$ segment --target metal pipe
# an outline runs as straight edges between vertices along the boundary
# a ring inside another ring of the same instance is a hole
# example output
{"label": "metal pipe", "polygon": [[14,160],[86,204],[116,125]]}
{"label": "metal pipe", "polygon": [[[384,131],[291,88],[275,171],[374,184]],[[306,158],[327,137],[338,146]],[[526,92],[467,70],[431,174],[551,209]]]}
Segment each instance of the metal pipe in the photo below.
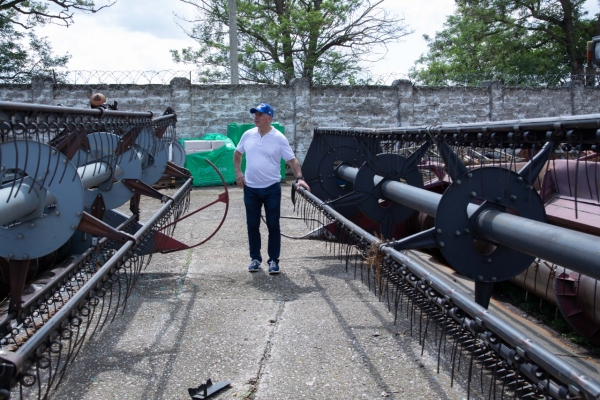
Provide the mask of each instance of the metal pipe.
{"label": "metal pipe", "polygon": [[[488,240],[568,268],[600,280],[600,240],[595,236],[524,218],[492,210],[486,210],[481,213],[476,222],[477,233]],[[429,215],[435,216],[441,195],[395,181],[386,181],[382,186],[382,192],[386,198]],[[347,181],[353,183],[358,172],[356,168],[341,165],[337,170],[338,176]],[[480,207],[471,203],[467,208],[467,215],[471,215]],[[379,183],[383,178],[375,175],[374,184]]]}
{"label": "metal pipe", "polygon": [[176,122],[177,115],[175,114],[166,114],[152,119],[152,122],[161,122],[164,120],[174,119],[173,123],[174,122]]}
{"label": "metal pipe", "polygon": [[0,208],[0,225],[2,226],[14,221],[35,211],[39,201],[38,193],[29,186],[30,185],[17,183],[14,185],[10,185],[0,190],[0,204],[3,204]]}
{"label": "metal pipe", "polygon": [[588,115],[535,118],[518,120],[489,121],[472,123],[446,124],[439,126],[422,126],[400,127],[378,129],[368,128],[319,127],[316,133],[326,132],[331,133],[375,134],[375,135],[398,134],[431,134],[475,133],[479,133],[484,131],[495,132],[510,132],[518,130],[523,131],[531,130],[542,131],[547,131],[577,129],[599,129],[599,124],[600,114],[586,114]]}
{"label": "metal pipe", "polygon": [[[385,181],[382,186],[382,190],[385,195],[389,199],[426,214],[434,216],[441,198],[440,194],[423,190],[409,185],[404,185],[399,182]],[[342,164],[336,169],[339,178],[349,182],[354,183],[358,172],[357,168],[350,167]],[[394,189],[395,186],[391,187],[392,182],[403,186],[400,192]],[[374,176],[374,184],[377,185],[383,178],[379,176]]]}
{"label": "metal pipe", "polygon": [[[4,225],[16,220],[20,219],[35,211],[38,206],[40,199],[38,192],[27,184],[22,184],[16,183],[13,185],[8,185],[4,188],[0,189],[0,204],[3,204],[0,208],[0,225]],[[77,171],[82,181],[83,189],[87,189],[98,185],[112,178],[112,169],[109,164],[102,162],[98,163],[90,164],[78,168]],[[55,195],[52,192],[47,192],[44,201],[44,206],[48,206],[57,202]],[[121,170],[117,166],[117,171]]]}
{"label": "metal pipe", "polygon": [[82,184],[84,189],[88,189],[104,182],[105,182],[113,176],[111,167],[108,163],[102,162],[88,164],[77,169],[78,174],[82,180]]}
{"label": "metal pipe", "polygon": [[484,238],[501,244],[529,255],[535,256],[600,280],[600,242],[598,237],[591,235],[544,223],[493,210],[484,210],[476,221],[477,232]]}
{"label": "metal pipe", "polygon": [[96,109],[87,109],[59,106],[55,106],[27,103],[0,101],[0,109],[5,110],[33,111],[37,112],[60,113],[85,115],[96,116],[118,116],[127,117],[150,118],[154,117],[152,112],[129,112],[112,110]]}

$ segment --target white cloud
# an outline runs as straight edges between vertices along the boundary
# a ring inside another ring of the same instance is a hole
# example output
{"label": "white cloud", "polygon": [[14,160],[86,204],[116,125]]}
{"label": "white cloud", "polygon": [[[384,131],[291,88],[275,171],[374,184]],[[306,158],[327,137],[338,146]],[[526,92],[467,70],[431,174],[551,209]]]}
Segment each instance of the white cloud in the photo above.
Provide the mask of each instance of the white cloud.
{"label": "white cloud", "polygon": [[116,4],[95,14],[75,14],[74,19],[75,23],[68,28],[54,25],[48,25],[35,31],[40,35],[49,37],[55,54],[69,53],[72,57],[67,66],[73,70],[138,70],[191,69],[189,67],[174,63],[171,59],[170,50],[194,45],[194,41],[187,36],[177,24],[174,13],[185,15],[190,13],[190,7],[182,2],[170,0],[119,0]]}
{"label": "white cloud", "polygon": [[388,0],[383,3],[383,7],[403,18],[405,23],[414,33],[403,38],[401,42],[395,43],[388,46],[388,53],[384,60],[370,67],[374,75],[385,75],[392,74],[399,75],[406,74],[420,56],[427,52],[427,46],[423,37],[424,33],[434,37],[436,31],[441,30],[446,19],[454,10],[455,0],[429,0],[425,2],[405,0]]}

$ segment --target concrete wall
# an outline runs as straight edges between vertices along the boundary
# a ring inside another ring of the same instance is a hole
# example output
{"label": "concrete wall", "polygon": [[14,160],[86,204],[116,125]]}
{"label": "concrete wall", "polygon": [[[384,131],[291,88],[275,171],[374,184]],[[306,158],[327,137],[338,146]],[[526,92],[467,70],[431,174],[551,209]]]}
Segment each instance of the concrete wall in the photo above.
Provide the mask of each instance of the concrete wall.
{"label": "concrete wall", "polygon": [[177,133],[179,137],[198,137],[211,132],[226,133],[228,124],[233,122],[252,123],[249,108],[261,102],[269,102],[276,109],[275,120],[285,126],[287,136],[301,162],[306,154],[315,127],[333,126],[382,128],[400,126],[430,125],[484,121],[600,113],[600,89],[577,85],[559,88],[525,88],[505,87],[494,81],[482,87],[459,88],[455,87],[416,87],[407,81],[398,81],[390,86],[310,87],[304,79],[295,80],[290,86],[250,85],[192,85],[186,78],[174,78],[169,85],[63,85],[55,86],[52,82],[40,81],[27,85],[0,85],[0,101],[14,101],[78,107],[88,107],[91,94],[97,92],[105,93],[110,104],[115,100],[119,102],[119,109],[126,111],[151,111],[159,115],[170,105],[178,115]]}

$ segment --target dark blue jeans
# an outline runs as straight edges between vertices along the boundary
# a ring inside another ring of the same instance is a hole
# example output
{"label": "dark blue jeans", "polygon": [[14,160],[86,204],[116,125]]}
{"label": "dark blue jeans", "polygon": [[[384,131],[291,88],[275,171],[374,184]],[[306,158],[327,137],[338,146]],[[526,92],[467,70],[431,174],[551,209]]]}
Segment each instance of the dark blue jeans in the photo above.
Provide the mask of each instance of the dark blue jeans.
{"label": "dark blue jeans", "polygon": [[268,230],[268,249],[269,261],[279,261],[281,244],[280,223],[281,189],[279,182],[265,188],[251,188],[244,185],[244,202],[246,210],[247,227],[250,258],[262,262],[261,249],[261,237],[260,233],[261,211],[263,204],[265,211],[266,223]]}

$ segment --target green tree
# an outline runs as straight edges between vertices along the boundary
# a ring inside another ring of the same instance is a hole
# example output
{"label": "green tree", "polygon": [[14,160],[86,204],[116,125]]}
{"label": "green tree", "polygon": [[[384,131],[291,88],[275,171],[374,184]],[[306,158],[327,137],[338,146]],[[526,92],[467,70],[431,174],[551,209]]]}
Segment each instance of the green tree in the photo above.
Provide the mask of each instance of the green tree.
{"label": "green tree", "polygon": [[20,26],[26,29],[31,29],[38,25],[43,25],[47,23],[53,23],[68,26],[73,22],[73,15],[75,10],[85,12],[94,13],[104,8],[112,6],[118,0],[105,0],[106,5],[96,6],[93,0],[45,0],[41,1],[19,0],[0,0],[0,12],[2,12],[3,17],[8,19],[9,23]]}
{"label": "green tree", "polygon": [[587,41],[593,36],[596,28],[596,19],[587,18],[582,8],[584,0],[457,0],[456,12],[447,18],[444,29],[436,34],[435,38],[425,37],[428,42],[429,52],[418,60],[411,72],[412,78],[425,84],[440,84],[464,82],[473,83],[510,76],[519,76],[524,80],[514,83],[529,84],[554,84],[571,74],[582,74],[585,63]]}
{"label": "green tree", "polygon": [[[390,14],[380,6],[384,0],[237,0],[238,52],[240,80],[254,83],[290,83],[292,79],[299,77],[307,78],[311,84],[365,83],[370,76],[363,63],[381,59],[385,53],[385,45],[411,33],[399,18]],[[171,51],[174,61],[197,65],[200,78],[204,82],[227,81],[230,73],[228,33],[229,15],[228,0],[180,0],[196,7],[197,17],[193,22],[193,28],[185,32],[198,43],[199,47]]]}
{"label": "green tree", "polygon": [[55,0],[37,1],[15,0],[0,0],[0,82],[21,83],[30,81],[33,76],[44,76],[51,77],[56,80],[60,78],[60,74],[56,74],[55,69],[65,67],[71,55],[56,56],[52,54],[52,48],[47,38],[36,36],[33,31],[35,27],[50,23],[67,26],[73,23],[73,14],[75,10],[93,13],[114,4],[117,0],[105,0],[106,5],[96,6],[93,1],[85,0]]}
{"label": "green tree", "polygon": [[4,18],[4,14],[0,13],[0,82],[15,83],[21,83],[30,82],[34,76],[50,76],[57,80],[55,69],[65,67],[70,57],[69,55],[57,56],[53,56],[51,46],[45,37],[41,38],[36,36],[33,32],[29,32],[25,33],[21,31],[15,30],[13,25],[8,18]]}

